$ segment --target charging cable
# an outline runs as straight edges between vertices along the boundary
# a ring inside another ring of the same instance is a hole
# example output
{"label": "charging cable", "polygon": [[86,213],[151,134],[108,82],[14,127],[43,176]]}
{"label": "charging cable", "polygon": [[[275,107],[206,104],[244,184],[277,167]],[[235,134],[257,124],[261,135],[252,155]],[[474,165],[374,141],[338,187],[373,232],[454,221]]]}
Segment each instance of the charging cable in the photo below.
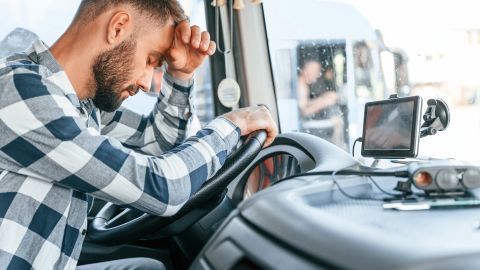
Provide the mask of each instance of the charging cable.
{"label": "charging cable", "polygon": [[361,142],[362,144],[363,140],[362,137],[359,137],[354,141],[352,149],[352,156],[355,157],[355,146],[357,142]]}

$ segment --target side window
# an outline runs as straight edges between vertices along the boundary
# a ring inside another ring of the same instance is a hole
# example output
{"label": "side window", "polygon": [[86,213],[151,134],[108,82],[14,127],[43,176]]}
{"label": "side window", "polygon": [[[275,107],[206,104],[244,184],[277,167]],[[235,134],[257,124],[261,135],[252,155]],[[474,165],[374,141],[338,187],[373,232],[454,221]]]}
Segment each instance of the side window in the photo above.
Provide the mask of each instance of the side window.
{"label": "side window", "polygon": [[[195,74],[196,90],[194,94],[194,102],[196,110],[196,116],[201,127],[205,126],[209,122],[214,119],[213,95],[213,91],[211,79],[211,68],[209,59],[206,59],[200,68],[197,69]],[[206,23],[205,4],[203,0],[179,0],[189,18],[192,25],[198,25],[203,30],[207,29]]]}

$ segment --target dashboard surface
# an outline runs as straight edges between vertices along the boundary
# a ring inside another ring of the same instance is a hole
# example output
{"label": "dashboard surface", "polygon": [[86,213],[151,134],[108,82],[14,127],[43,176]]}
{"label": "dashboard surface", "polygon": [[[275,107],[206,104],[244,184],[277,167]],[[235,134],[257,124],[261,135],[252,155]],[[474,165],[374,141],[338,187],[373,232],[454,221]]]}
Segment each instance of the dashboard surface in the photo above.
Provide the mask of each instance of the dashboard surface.
{"label": "dashboard surface", "polygon": [[[303,176],[284,181],[259,191],[240,203],[206,245],[191,267],[192,269],[265,269],[476,269],[480,264],[480,231],[478,227],[480,216],[480,208],[463,208],[406,212],[382,208],[383,201],[359,200],[349,198],[342,194],[334,184],[330,175],[326,176]],[[240,189],[242,179],[249,179],[250,173],[255,172],[255,167],[276,151],[283,154],[288,153],[297,159],[298,171],[315,171],[320,167],[318,161],[327,154],[340,165],[355,164],[351,159],[323,148],[323,142],[313,138],[306,138],[311,141],[312,147],[299,147],[290,142],[289,146],[305,154],[303,161],[298,153],[286,150],[285,146],[277,145],[273,152],[263,153],[244,174],[239,176],[236,189]],[[357,176],[337,176],[337,181],[348,194],[382,197],[379,190],[366,178]],[[387,177],[376,178],[378,184],[385,189],[390,190],[399,178]],[[306,139],[293,136],[287,139],[293,140]],[[243,195],[244,190],[236,192]]]}

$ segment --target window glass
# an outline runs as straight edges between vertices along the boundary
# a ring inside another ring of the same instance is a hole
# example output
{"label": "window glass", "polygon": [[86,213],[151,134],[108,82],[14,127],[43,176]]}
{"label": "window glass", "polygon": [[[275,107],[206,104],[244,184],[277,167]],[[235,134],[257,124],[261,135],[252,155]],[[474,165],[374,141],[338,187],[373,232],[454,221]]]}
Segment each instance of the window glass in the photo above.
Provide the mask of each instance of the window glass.
{"label": "window glass", "polygon": [[263,1],[263,7],[279,112],[281,132],[302,131],[324,138],[349,151],[354,140],[362,135],[364,107],[366,102],[388,98],[392,93],[400,96],[419,95],[423,98],[423,113],[427,107],[426,103],[429,98],[442,98],[449,104],[452,119],[449,128],[435,135],[421,139],[419,156],[450,157],[465,160],[480,160],[477,153],[470,149],[480,149],[480,108],[478,98],[480,91],[480,78],[477,74],[480,69],[480,55],[480,17],[476,15],[474,1],[458,0],[436,1],[430,0],[416,1],[394,0],[390,1],[358,0],[326,1],[318,0],[276,1]]}
{"label": "window glass", "polygon": [[[52,45],[69,25],[81,0],[60,1],[48,0],[43,1],[29,0],[18,0],[14,1],[4,0],[0,0],[0,16],[2,20],[0,27],[0,58],[14,51],[23,50],[27,48],[33,40],[39,38],[44,41],[47,45]],[[196,71],[196,91],[194,96],[194,100],[197,113],[197,124],[204,125],[214,118],[213,108],[211,80],[211,72],[209,61],[207,61]],[[152,83],[151,93],[145,94],[140,92],[135,96],[128,99],[124,102],[124,106],[128,107],[140,113],[147,114],[151,111],[155,103],[156,95],[155,90],[159,90],[163,72],[159,69],[155,74]],[[202,29],[206,29],[204,2],[200,0],[180,0],[181,3],[190,19],[191,23],[199,25]],[[16,36],[12,38],[4,38],[16,28],[21,28],[26,29],[19,32],[22,36]],[[27,30],[34,34],[27,34]]]}
{"label": "window glass", "polygon": [[[196,84],[196,88],[194,98],[194,102],[196,110],[196,115],[202,127],[212,120],[214,118],[213,95],[213,91],[211,79],[212,78],[211,73],[210,61],[207,59],[200,68],[197,69],[195,74]],[[205,13],[205,5],[203,0],[178,0],[183,6],[189,18],[192,25],[198,25],[203,30],[207,29]]]}
{"label": "window glass", "polygon": [[345,126],[348,121],[344,116],[346,116],[345,90],[344,85],[347,74],[346,69],[345,40],[319,40],[317,41],[300,41],[295,50],[296,52],[297,80],[295,93],[298,102],[300,131],[309,133],[323,138],[341,147],[345,148],[347,144],[348,131]]}

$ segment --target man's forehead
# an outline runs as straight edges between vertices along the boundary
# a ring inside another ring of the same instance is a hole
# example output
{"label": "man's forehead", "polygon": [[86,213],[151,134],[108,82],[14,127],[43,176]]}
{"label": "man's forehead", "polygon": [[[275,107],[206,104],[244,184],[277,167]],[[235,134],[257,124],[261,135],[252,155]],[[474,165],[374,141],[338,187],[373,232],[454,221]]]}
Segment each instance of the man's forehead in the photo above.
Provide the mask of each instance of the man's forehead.
{"label": "man's forehead", "polygon": [[146,31],[144,32],[158,31],[161,29],[174,29],[175,27],[175,23],[171,17],[167,19],[163,19],[150,16],[148,14],[144,13],[134,12],[133,20],[137,31]]}
{"label": "man's forehead", "polygon": [[150,25],[146,27],[143,34],[143,38],[139,38],[144,40],[142,41],[149,43],[155,47],[154,53],[161,53],[167,49],[171,46],[174,38],[175,28],[174,23],[155,26],[157,25]]}

